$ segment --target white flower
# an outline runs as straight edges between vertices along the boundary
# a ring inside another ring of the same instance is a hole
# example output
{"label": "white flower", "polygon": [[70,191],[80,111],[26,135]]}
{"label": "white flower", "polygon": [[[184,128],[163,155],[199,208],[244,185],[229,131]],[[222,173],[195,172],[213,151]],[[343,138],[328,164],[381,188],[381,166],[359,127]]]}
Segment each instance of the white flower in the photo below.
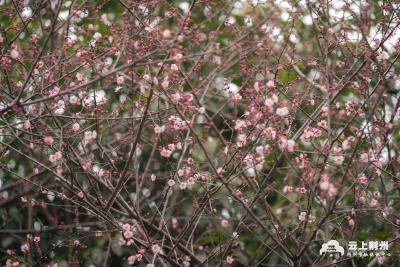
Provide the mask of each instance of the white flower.
{"label": "white flower", "polygon": [[167,128],[163,125],[161,126],[156,126],[154,129],[154,130],[156,134],[160,134],[164,132],[166,129]]}
{"label": "white flower", "polygon": [[288,115],[288,111],[287,107],[281,107],[283,108],[279,108],[276,110],[276,114],[281,117],[285,117],[284,116]]}

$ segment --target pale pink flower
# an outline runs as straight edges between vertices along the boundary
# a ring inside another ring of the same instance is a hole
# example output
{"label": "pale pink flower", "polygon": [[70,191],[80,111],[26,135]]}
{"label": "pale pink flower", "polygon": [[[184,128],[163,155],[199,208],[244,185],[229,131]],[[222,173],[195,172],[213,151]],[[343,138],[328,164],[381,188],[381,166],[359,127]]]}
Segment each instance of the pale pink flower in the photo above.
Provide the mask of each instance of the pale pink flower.
{"label": "pale pink flower", "polygon": [[26,129],[30,129],[31,128],[31,124],[29,120],[26,120],[24,123],[24,128]]}
{"label": "pale pink flower", "polygon": [[334,155],[333,160],[336,165],[342,165],[343,162],[345,158],[343,156],[339,155],[335,156]]}
{"label": "pale pink flower", "polygon": [[222,219],[220,223],[223,228],[225,228],[229,226],[229,221],[225,219]]}
{"label": "pale pink flower", "polygon": [[124,76],[118,76],[116,80],[116,81],[118,85],[122,85],[123,84],[125,80]]}
{"label": "pale pink flower", "polygon": [[84,198],[84,194],[81,190],[80,192],[78,192],[77,196],[82,199]]}
{"label": "pale pink flower", "polygon": [[287,115],[288,115],[289,112],[287,107],[280,107],[282,108],[277,108],[276,110],[276,114],[281,117],[283,117]]}
{"label": "pale pink flower", "polygon": [[171,70],[175,72],[177,72],[179,69],[179,67],[175,64],[171,64]]}
{"label": "pale pink flower", "polygon": [[19,53],[17,49],[13,49],[10,51],[10,55],[12,59],[17,59],[19,57]]}
{"label": "pale pink flower", "polygon": [[363,172],[358,178],[357,181],[362,184],[367,184],[368,180],[368,179]]}
{"label": "pale pink flower", "polygon": [[226,259],[227,264],[232,264],[234,261],[233,257],[231,256],[227,256]]}
{"label": "pale pink flower", "polygon": [[290,193],[294,192],[294,190],[293,186],[284,186],[283,191],[285,193]]}
{"label": "pale pink flower", "polygon": [[369,157],[368,153],[362,153],[360,156],[360,161],[363,163],[368,163]]}
{"label": "pale pink flower", "polygon": [[151,246],[151,249],[154,254],[158,254],[161,253],[161,249],[159,245],[157,244],[155,244]]}
{"label": "pale pink flower", "polygon": [[265,103],[264,101],[264,105],[268,107],[272,107],[274,104],[274,102],[272,98],[266,98]]}
{"label": "pale pink flower", "polygon": [[49,157],[49,161],[53,163],[61,159],[62,157],[62,156],[61,152],[58,151],[56,152],[55,153],[50,155]]}
{"label": "pale pink flower", "polygon": [[378,205],[378,201],[374,198],[372,198],[370,202],[370,207],[376,207]]}
{"label": "pale pink flower", "polygon": [[132,255],[128,257],[128,263],[129,265],[133,265],[136,261],[137,259],[136,255]]}
{"label": "pale pink flower", "polygon": [[78,105],[80,102],[79,98],[74,95],[71,95],[69,99],[69,103],[73,105]]}
{"label": "pale pink flower", "polygon": [[161,147],[160,155],[163,157],[169,158],[171,156],[172,152],[172,151],[168,149],[163,147],[162,149]]}
{"label": "pale pink flower", "polygon": [[84,141],[86,144],[92,141],[92,140],[97,138],[97,133],[94,129],[93,131],[85,131],[84,136]]}
{"label": "pale pink flower", "polygon": [[81,82],[84,80],[84,75],[80,73],[77,73],[76,76],[77,80]]}
{"label": "pale pink flower", "polygon": [[178,62],[182,60],[183,56],[181,53],[178,53],[173,57],[174,59],[175,60]]}
{"label": "pale pink flower", "polygon": [[270,89],[274,88],[275,86],[274,82],[271,80],[267,82],[266,85],[267,88]]}
{"label": "pale pink flower", "polygon": [[172,36],[172,34],[170,30],[168,29],[167,29],[162,32],[163,38],[168,39],[170,39]]}
{"label": "pale pink flower", "polygon": [[101,39],[102,38],[102,34],[98,32],[96,32],[93,36],[93,38],[97,41]]}
{"label": "pale pink flower", "polygon": [[157,125],[154,129],[154,131],[156,134],[160,134],[164,132],[166,129],[166,127],[164,125],[160,126]]}
{"label": "pale pink flower", "polygon": [[301,212],[299,216],[298,217],[300,221],[305,221],[307,218],[307,213],[305,212]]}
{"label": "pale pink flower", "polygon": [[74,123],[73,125],[72,123],[72,129],[75,133],[76,132],[80,130],[80,125],[78,123]]}
{"label": "pale pink flower", "polygon": [[155,182],[157,178],[156,175],[152,174],[150,178],[152,182]]}
{"label": "pale pink flower", "polygon": [[52,145],[54,141],[53,137],[49,136],[45,136],[43,139],[43,142],[47,145]]}
{"label": "pale pink flower", "polygon": [[171,187],[175,185],[175,181],[171,179],[168,181],[168,185]]}
{"label": "pale pink flower", "polygon": [[181,190],[185,190],[187,187],[187,183],[185,182],[181,182],[179,185],[179,186]]}
{"label": "pale pink flower", "polygon": [[162,88],[166,90],[166,88],[167,90],[169,86],[169,82],[167,78],[166,79],[165,78],[161,84]]}
{"label": "pale pink flower", "polygon": [[178,225],[178,220],[177,219],[173,217],[171,220],[171,223],[172,229],[176,229]]}
{"label": "pale pink flower", "polygon": [[239,94],[236,94],[232,96],[232,99],[233,103],[238,103],[242,98],[243,97]]}
{"label": "pale pink flower", "polygon": [[56,86],[50,91],[50,96],[54,96],[58,94],[60,92],[60,88]]}
{"label": "pale pink flower", "polygon": [[127,239],[129,239],[133,237],[133,232],[131,230],[127,230],[123,232],[123,236]]}
{"label": "pale pink flower", "polygon": [[180,93],[178,92],[177,92],[171,95],[171,101],[176,104],[180,101],[181,97]]}
{"label": "pale pink flower", "polygon": [[23,253],[27,253],[28,252],[30,248],[29,243],[25,242],[27,243],[23,243],[20,248],[22,252]]}

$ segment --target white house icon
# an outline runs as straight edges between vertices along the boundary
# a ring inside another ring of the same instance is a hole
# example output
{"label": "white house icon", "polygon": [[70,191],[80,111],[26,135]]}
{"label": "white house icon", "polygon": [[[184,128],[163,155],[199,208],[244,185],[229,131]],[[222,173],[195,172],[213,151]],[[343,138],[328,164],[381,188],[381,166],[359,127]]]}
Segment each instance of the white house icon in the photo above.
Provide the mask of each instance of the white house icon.
{"label": "white house icon", "polygon": [[329,240],[329,241],[323,244],[322,243],[322,247],[320,250],[320,255],[335,253],[340,253],[340,257],[344,255],[344,248],[335,240]]}

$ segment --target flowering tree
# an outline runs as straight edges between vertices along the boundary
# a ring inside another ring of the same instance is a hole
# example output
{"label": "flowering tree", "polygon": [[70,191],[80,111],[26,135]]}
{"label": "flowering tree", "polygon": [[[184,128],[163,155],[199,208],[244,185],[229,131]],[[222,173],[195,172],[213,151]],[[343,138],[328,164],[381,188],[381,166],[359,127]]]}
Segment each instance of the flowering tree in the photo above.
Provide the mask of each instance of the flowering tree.
{"label": "flowering tree", "polygon": [[[400,227],[399,180],[399,99],[400,6],[397,1],[311,0],[292,1],[196,0],[190,1],[78,0],[38,1],[4,0],[0,2],[0,224],[0,261],[5,266],[260,266],[332,266],[337,261],[346,266],[395,265],[398,260],[396,246]],[[387,241],[386,255],[328,257],[319,254],[322,244],[332,239],[340,241]]]}

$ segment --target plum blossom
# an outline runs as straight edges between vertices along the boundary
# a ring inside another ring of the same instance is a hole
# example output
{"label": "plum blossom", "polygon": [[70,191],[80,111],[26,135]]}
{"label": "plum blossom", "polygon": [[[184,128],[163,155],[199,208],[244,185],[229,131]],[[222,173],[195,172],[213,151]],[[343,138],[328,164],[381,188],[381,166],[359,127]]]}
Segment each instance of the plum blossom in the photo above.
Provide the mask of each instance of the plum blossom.
{"label": "plum blossom", "polygon": [[276,110],[276,114],[281,117],[287,116],[289,112],[287,107],[280,107],[282,108],[277,108]]}
{"label": "plum blossom", "polygon": [[152,252],[155,254],[159,254],[161,253],[161,249],[159,245],[157,244],[153,244],[151,247]]}
{"label": "plum blossom", "polygon": [[172,187],[175,185],[175,181],[171,179],[169,181],[168,179],[168,184],[171,188]]}
{"label": "plum blossom", "polygon": [[29,252],[30,247],[29,244],[30,243],[25,242],[27,243],[23,243],[20,248],[22,253],[24,253],[24,254],[28,252]]}
{"label": "plum blossom", "polygon": [[46,136],[43,138],[43,142],[47,145],[52,145],[54,142],[54,138],[50,136]]}
{"label": "plum blossom", "polygon": [[163,157],[168,158],[172,155],[173,151],[174,150],[167,149],[169,148],[162,147],[160,151],[160,155]]}
{"label": "plum blossom", "polygon": [[49,161],[53,163],[62,159],[62,153],[59,151],[55,152],[55,153],[50,155],[49,157]]}
{"label": "plum blossom", "polygon": [[122,85],[123,84],[125,80],[124,76],[118,76],[116,80],[116,81],[118,85]]}
{"label": "plum blossom", "polygon": [[307,213],[305,212],[300,212],[300,216],[299,214],[298,218],[300,221],[305,221],[307,218]]}
{"label": "plum blossom", "polygon": [[19,57],[19,53],[17,49],[12,49],[10,52],[10,57],[13,59],[17,59]]}
{"label": "plum blossom", "polygon": [[227,264],[232,264],[234,261],[233,257],[231,256],[227,256],[226,259]]}
{"label": "plum blossom", "polygon": [[154,132],[157,134],[160,134],[164,132],[166,129],[165,125],[159,126],[158,125],[154,128]]}
{"label": "plum blossom", "polygon": [[229,225],[229,221],[225,219],[222,219],[220,223],[223,228],[227,228]]}
{"label": "plum blossom", "polygon": [[91,142],[93,140],[97,138],[97,133],[94,129],[93,131],[85,131],[84,134],[84,143],[87,144]]}
{"label": "plum blossom", "polygon": [[77,123],[72,124],[72,127],[71,127],[74,132],[76,132],[80,130],[80,125]]}
{"label": "plum blossom", "polygon": [[358,182],[362,184],[366,184],[368,183],[368,179],[363,172],[362,175],[361,173],[357,179]]}
{"label": "plum blossom", "polygon": [[128,263],[129,265],[133,265],[136,261],[137,259],[136,255],[132,255],[128,257]]}
{"label": "plum blossom", "polygon": [[176,104],[179,103],[179,102],[181,98],[181,94],[178,92],[177,92],[171,95],[171,101]]}

